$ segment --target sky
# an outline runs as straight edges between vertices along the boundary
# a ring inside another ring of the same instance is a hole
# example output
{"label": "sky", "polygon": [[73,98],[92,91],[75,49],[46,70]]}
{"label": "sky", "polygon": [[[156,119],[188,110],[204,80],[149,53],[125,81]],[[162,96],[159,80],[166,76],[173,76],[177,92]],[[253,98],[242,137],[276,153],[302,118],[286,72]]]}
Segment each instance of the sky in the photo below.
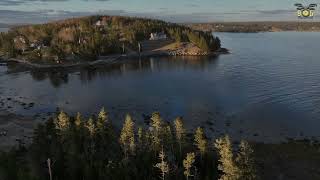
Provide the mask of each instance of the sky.
{"label": "sky", "polygon": [[226,21],[275,21],[298,20],[295,10],[294,3],[301,3],[305,5],[312,3],[318,3],[319,7],[315,13],[319,15],[314,18],[314,21],[320,21],[320,15],[320,0],[0,0],[0,23],[14,24],[19,23],[41,23],[54,20],[82,16],[99,14],[112,15],[134,16],[160,19],[172,22],[184,23],[185,22],[203,22]]}

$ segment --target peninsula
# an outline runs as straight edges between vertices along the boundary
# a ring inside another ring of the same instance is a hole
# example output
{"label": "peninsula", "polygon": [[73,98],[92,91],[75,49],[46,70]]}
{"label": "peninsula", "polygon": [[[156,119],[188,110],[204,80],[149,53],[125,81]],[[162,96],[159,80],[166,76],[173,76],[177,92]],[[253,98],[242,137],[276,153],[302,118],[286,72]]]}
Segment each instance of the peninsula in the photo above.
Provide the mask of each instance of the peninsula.
{"label": "peninsula", "polygon": [[210,55],[222,51],[219,38],[213,36],[211,32],[206,32],[195,30],[185,26],[158,20],[117,16],[91,16],[89,17],[75,18],[38,25],[28,25],[10,28],[9,32],[0,34],[0,56],[2,59],[15,61],[35,65],[71,65],[85,63],[103,59],[113,59],[120,57],[170,55]]}

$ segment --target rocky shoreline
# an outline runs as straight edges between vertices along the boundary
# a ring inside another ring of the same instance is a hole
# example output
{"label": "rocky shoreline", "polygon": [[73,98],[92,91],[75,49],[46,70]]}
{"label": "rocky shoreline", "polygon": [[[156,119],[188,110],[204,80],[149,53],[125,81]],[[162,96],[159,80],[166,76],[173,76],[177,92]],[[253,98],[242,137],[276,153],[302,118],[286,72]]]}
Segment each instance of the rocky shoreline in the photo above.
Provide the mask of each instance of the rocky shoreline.
{"label": "rocky shoreline", "polygon": [[218,50],[218,51],[210,53],[194,53],[179,51],[154,51],[146,52],[139,54],[140,53],[121,54],[106,56],[100,56],[97,60],[93,61],[82,62],[72,63],[50,64],[45,64],[33,63],[22,59],[10,58],[6,58],[0,57],[0,63],[18,63],[23,65],[29,68],[38,69],[62,68],[71,68],[82,67],[100,65],[112,64],[121,60],[131,58],[147,57],[174,56],[215,56],[223,54],[230,54],[229,50],[225,48],[222,48]]}

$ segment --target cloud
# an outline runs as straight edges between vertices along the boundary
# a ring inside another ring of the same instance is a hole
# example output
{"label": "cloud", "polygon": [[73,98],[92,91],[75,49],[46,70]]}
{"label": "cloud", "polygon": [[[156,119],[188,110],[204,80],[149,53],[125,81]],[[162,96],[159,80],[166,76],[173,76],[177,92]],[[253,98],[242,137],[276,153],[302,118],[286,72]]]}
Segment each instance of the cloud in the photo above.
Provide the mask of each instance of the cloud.
{"label": "cloud", "polygon": [[13,24],[18,24],[35,23],[33,24],[39,23],[43,23],[51,21],[64,19],[69,18],[86,16],[93,15],[101,14],[102,15],[106,14],[107,15],[129,15],[126,11],[120,10],[107,10],[95,12],[82,12],[64,11],[58,10],[60,11],[50,9],[49,10],[27,11],[5,10],[0,10],[0,23]]}
{"label": "cloud", "polygon": [[1,0],[0,2],[0,6],[15,6],[20,5],[25,3],[25,1],[19,0],[15,1],[17,0]]}
{"label": "cloud", "polygon": [[[17,6],[25,4],[36,3],[42,3],[59,2],[66,2],[70,0],[0,0],[0,6]],[[102,2],[102,1],[104,2],[109,1],[111,0],[81,0],[84,1],[98,1]]]}
{"label": "cloud", "polygon": [[[270,21],[274,20],[281,21],[293,20],[297,20],[297,18],[293,11],[289,10],[273,10],[265,11],[267,10],[253,11],[225,12],[209,12],[187,13],[181,13],[171,12],[164,8],[165,9],[160,8],[158,12],[149,13],[145,12],[130,12],[123,10],[106,10],[93,12],[69,11],[60,11],[49,9],[45,10],[31,11],[1,10],[0,11],[0,23],[13,24],[39,23],[43,23],[51,21],[64,19],[69,18],[85,16],[94,15],[115,15],[128,16],[150,18],[157,19],[161,19],[166,21],[179,23],[200,22],[229,21]],[[314,20],[319,20],[319,17],[316,16]]]}

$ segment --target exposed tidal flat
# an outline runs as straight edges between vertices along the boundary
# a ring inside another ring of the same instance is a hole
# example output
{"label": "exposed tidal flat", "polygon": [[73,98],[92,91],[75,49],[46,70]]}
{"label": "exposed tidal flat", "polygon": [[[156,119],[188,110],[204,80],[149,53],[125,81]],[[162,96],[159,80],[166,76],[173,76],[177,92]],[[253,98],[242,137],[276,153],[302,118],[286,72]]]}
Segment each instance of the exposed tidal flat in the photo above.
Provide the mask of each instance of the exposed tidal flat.
{"label": "exposed tidal flat", "polygon": [[[232,54],[215,57],[156,57],[130,58],[110,64],[98,66],[91,66],[62,71],[58,69],[44,70],[27,70],[21,67],[10,63],[0,67],[1,110],[6,113],[30,119],[26,122],[41,122],[54,115],[58,107],[69,113],[81,112],[88,116],[103,107],[109,111],[112,119],[118,120],[123,118],[126,113],[131,113],[136,122],[142,124],[148,123],[148,118],[153,111],[160,111],[166,121],[170,121],[179,116],[184,116],[186,127],[193,129],[198,126],[203,126],[209,136],[218,136],[227,133],[236,139],[245,139],[258,142],[282,142],[288,139],[305,139],[318,140],[320,135],[318,130],[319,110],[318,102],[319,84],[318,68],[320,64],[315,50],[318,37],[318,33],[283,32],[279,33],[237,34],[221,33],[217,34],[224,42],[223,46],[231,50]],[[1,118],[4,125],[11,118]],[[3,125],[1,130],[12,132]],[[115,125],[119,126],[123,123],[115,121]],[[307,48],[303,44],[310,44]]]}

